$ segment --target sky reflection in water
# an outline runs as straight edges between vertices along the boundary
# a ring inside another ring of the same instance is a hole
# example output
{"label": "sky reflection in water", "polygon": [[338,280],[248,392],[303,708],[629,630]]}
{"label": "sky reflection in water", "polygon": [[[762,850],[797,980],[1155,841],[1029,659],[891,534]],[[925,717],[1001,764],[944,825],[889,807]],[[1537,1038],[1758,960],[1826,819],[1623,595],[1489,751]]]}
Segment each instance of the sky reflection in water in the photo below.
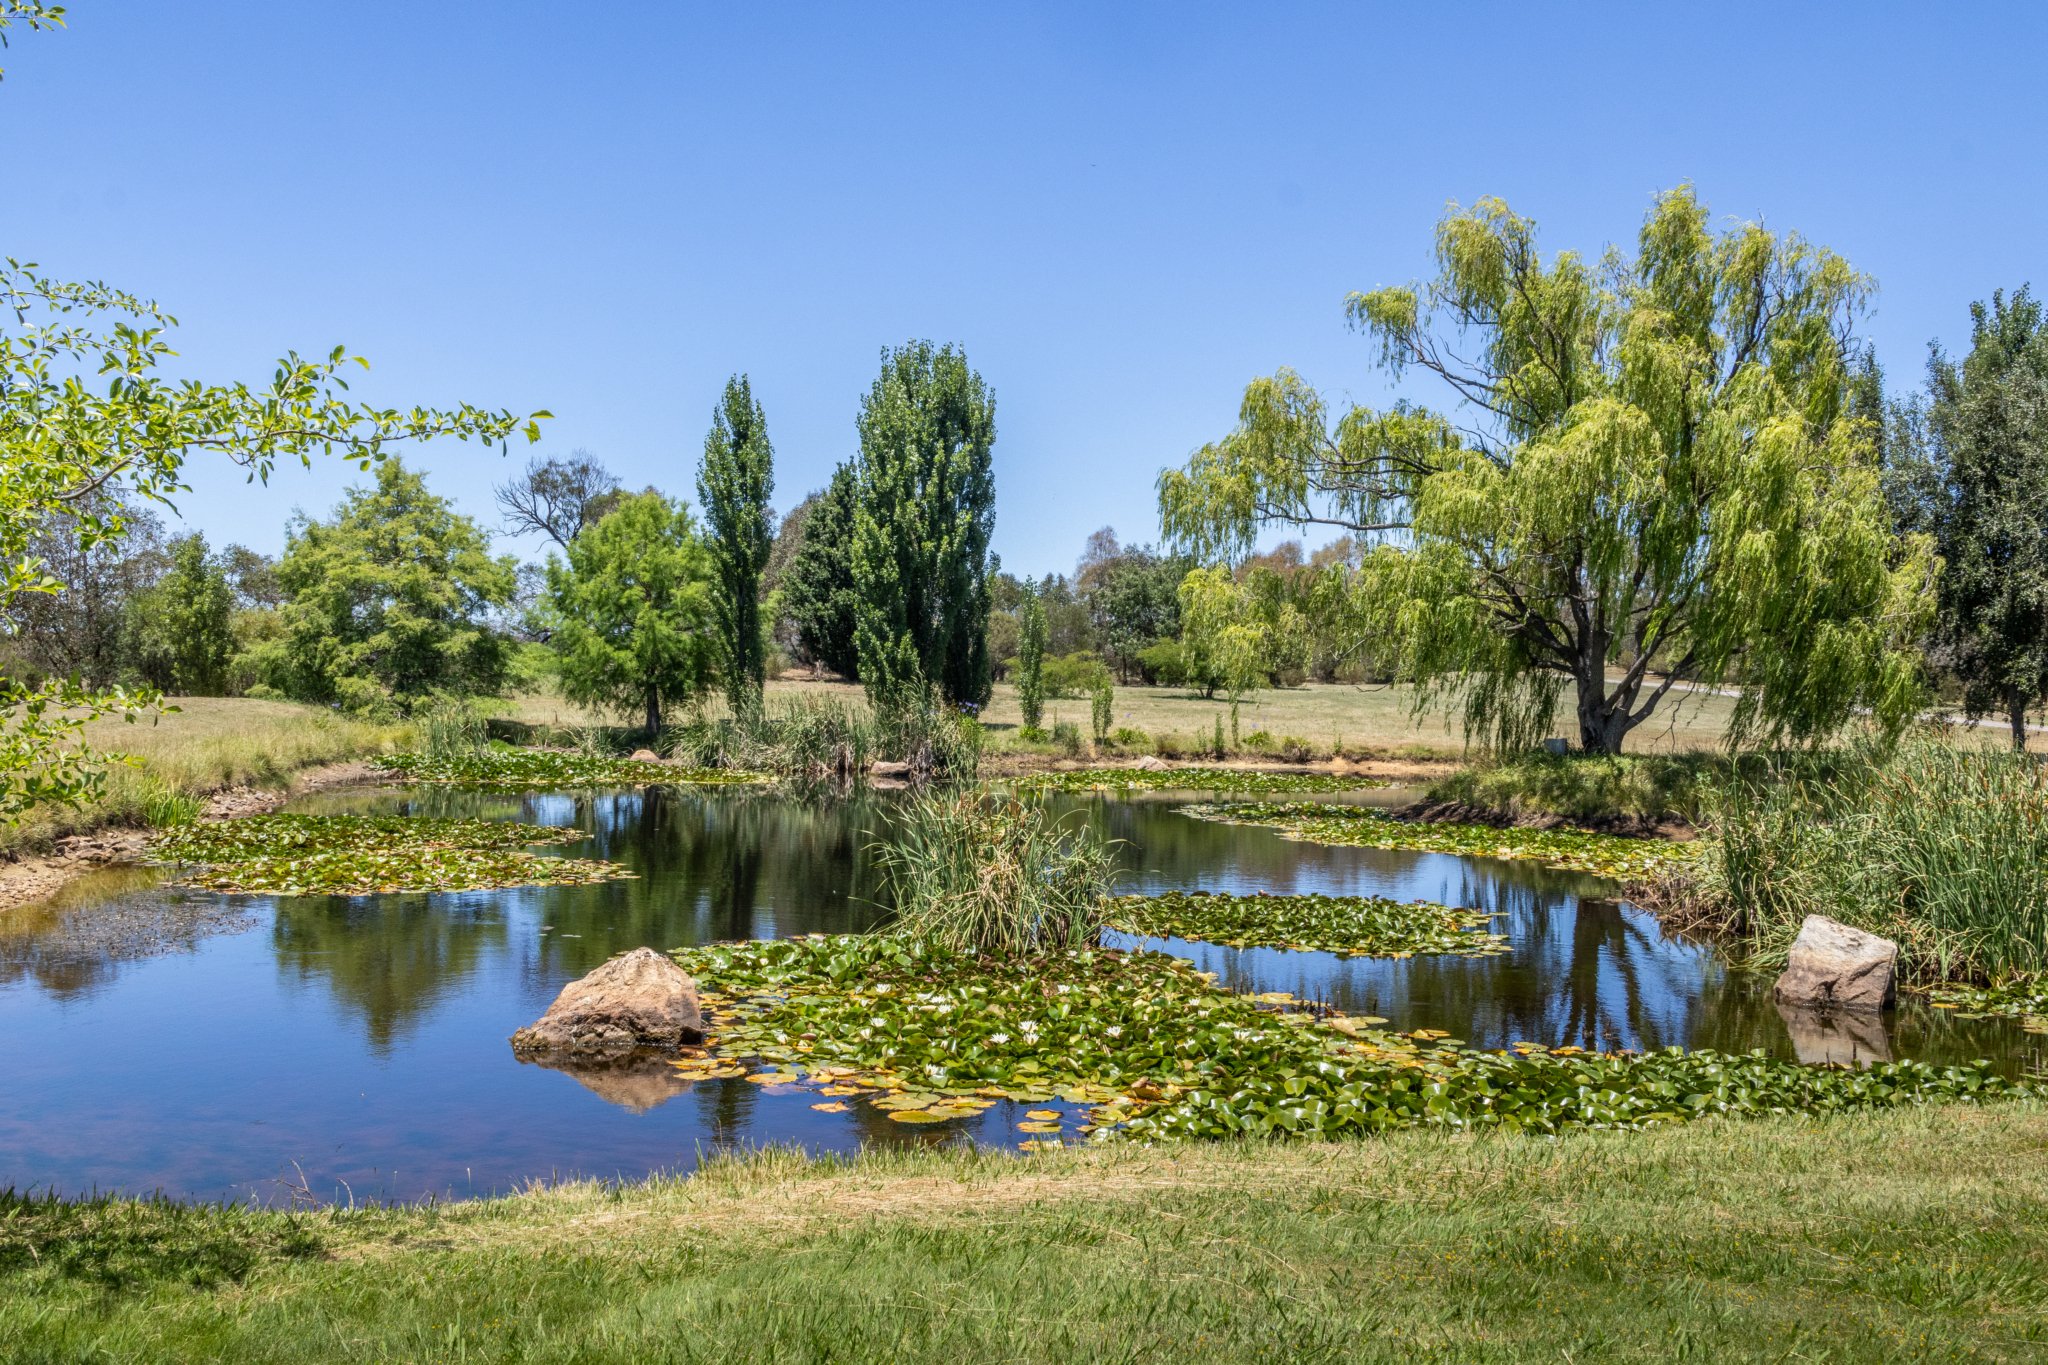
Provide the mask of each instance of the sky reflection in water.
{"label": "sky reflection in water", "polygon": [[[357,792],[310,799],[299,810],[479,816],[582,827],[594,837],[562,851],[626,862],[641,879],[583,887],[357,898],[229,898],[156,888],[152,872],[109,872],[50,906],[0,920],[0,1023],[13,1053],[0,1125],[0,1178],[20,1188],[108,1189],[278,1201],[297,1180],[323,1199],[461,1197],[565,1175],[639,1177],[654,1169],[686,1169],[710,1145],[780,1141],[840,1150],[875,1142],[1016,1141],[1017,1105],[914,1132],[859,1104],[843,1115],[811,1111],[812,1096],[734,1082],[677,1083],[659,1062],[578,1075],[513,1057],[506,1037],[541,1013],[564,983],[628,947],[866,929],[882,918],[866,847],[890,830],[891,798],[796,800],[730,789],[517,798],[456,792]],[[1705,949],[1664,940],[1651,919],[1600,895],[1600,881],[1524,863],[1293,843],[1265,830],[1196,821],[1159,798],[1123,802],[1060,799],[1119,841],[1130,889],[1363,893],[1501,910],[1513,952],[1489,958],[1359,959],[1167,942],[1236,989],[1285,991],[1492,1047],[1523,1040],[1604,1048],[1677,1045],[1794,1051],[1764,981],[1726,969]],[[1875,1045],[1932,1061],[1989,1054],[2036,1066],[2032,1039],[2002,1021],[1962,1022],[1909,1005]],[[166,936],[173,950],[135,957],[88,941],[110,918]],[[254,926],[237,932],[204,922],[225,912]]]}

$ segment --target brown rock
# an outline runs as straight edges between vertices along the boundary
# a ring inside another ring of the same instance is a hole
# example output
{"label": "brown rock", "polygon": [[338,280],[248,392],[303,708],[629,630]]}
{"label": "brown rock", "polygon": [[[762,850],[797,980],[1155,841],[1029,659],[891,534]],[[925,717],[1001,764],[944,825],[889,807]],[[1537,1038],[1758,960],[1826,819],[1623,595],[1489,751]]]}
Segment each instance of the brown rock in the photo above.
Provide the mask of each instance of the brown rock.
{"label": "brown rock", "polygon": [[1155,755],[1147,755],[1137,760],[1133,766],[1138,770],[1149,771],[1169,771],[1172,766]]}
{"label": "brown rock", "polygon": [[1892,1003],[1895,997],[1894,972],[1897,944],[1822,916],[1809,914],[1788,954],[1788,966],[1774,986],[1774,1000],[1792,1006],[1875,1012]]}
{"label": "brown rock", "polygon": [[704,1036],[696,984],[672,959],[644,946],[612,960],[563,988],[544,1016],[533,1025],[518,1030],[509,1040],[515,1050],[624,1048],[643,1045],[668,1046],[699,1041]]}
{"label": "brown rock", "polygon": [[877,760],[871,766],[871,772],[877,776],[895,776],[907,774],[911,771],[911,765],[906,761],[895,761]]}
{"label": "brown rock", "polygon": [[643,748],[633,752],[630,756],[631,761],[648,762],[661,762],[660,756],[652,750]]}

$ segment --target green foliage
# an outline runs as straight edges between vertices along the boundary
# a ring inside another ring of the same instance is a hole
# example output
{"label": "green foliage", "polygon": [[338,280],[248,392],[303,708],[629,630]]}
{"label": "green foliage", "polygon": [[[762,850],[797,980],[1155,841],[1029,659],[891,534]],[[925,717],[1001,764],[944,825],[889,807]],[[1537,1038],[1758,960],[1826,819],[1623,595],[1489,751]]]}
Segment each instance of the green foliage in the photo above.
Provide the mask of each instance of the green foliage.
{"label": "green foliage", "polygon": [[482,621],[487,611],[508,601],[514,588],[514,560],[488,555],[488,537],[470,518],[455,513],[447,500],[427,492],[423,477],[393,458],[377,465],[375,487],[351,489],[328,523],[299,517],[290,528],[277,578],[290,599],[282,610],[282,636],[257,652],[257,665],[265,683],[292,699],[337,704],[351,713],[410,712],[441,695],[491,694],[501,690],[510,654],[508,642]]}
{"label": "green foliage", "polygon": [[1114,688],[1106,671],[1095,683],[1091,697],[1091,723],[1093,738],[1098,743],[1106,742],[1112,726],[1114,712]]}
{"label": "green foliage", "polygon": [[994,520],[994,398],[959,350],[920,341],[885,352],[881,374],[862,403],[851,563],[858,594],[856,639],[863,683],[878,714],[919,710],[937,693],[949,705],[983,706],[991,688],[986,626],[991,603],[989,542]]}
{"label": "green foliage", "polygon": [[1930,361],[1926,423],[1929,498],[1922,511],[1944,565],[1937,632],[1943,661],[1964,683],[1963,707],[1972,718],[1995,712],[2009,719],[2015,749],[2026,748],[2025,712],[2048,696],[2048,332],[2041,304],[2024,287],[2009,301],[1995,292],[1990,305],[1972,304],[1972,349],[1959,364],[1937,349]]}
{"label": "green foliage", "polygon": [[1507,859],[1536,859],[1553,868],[1580,871],[1624,881],[1642,881],[1692,864],[1701,845],[1564,830],[1398,821],[1373,808],[1298,802],[1187,806],[1182,813],[1223,823],[1273,826],[1285,837],[1312,843],[1412,850]]}
{"label": "green foliage", "polygon": [[1515,816],[1546,813],[1576,820],[1621,816],[1655,819],[1673,816],[1699,820],[1704,785],[1732,771],[1731,762],[1724,756],[1703,753],[1602,755],[1553,755],[1541,749],[1493,756],[1433,783],[1427,791],[1429,801],[1456,803]]}
{"label": "green foliage", "polygon": [[1011,785],[1072,793],[1142,790],[1189,790],[1239,794],[1326,793],[1390,787],[1391,782],[1362,776],[1190,767],[1161,770],[1098,767],[1061,772],[1036,772],[1005,779]]}
{"label": "green foliage", "polygon": [[1696,876],[1707,914],[1748,940],[1760,966],[1780,962],[1807,914],[1822,914],[1895,940],[1900,946],[1899,972],[1907,980],[1995,979],[2048,972],[2048,772],[2023,756],[1985,752],[1943,740],[1911,739],[1891,751],[1864,747],[1823,771],[1780,768],[1745,772],[1716,785],[1708,797],[1710,845]]}
{"label": "green foliage", "polygon": [[164,692],[194,696],[220,696],[228,692],[230,666],[238,647],[234,626],[235,595],[223,563],[208,553],[204,536],[197,532],[170,542],[170,567],[155,585],[129,603],[127,631],[138,670],[151,685]]}
{"label": "green foliage", "polygon": [[1024,730],[1035,731],[1040,728],[1046,691],[1044,673],[1046,638],[1046,619],[1043,605],[1037,594],[1027,588],[1022,605],[1017,658],[1017,689]]}
{"label": "green foliage", "polygon": [[1043,806],[976,792],[922,794],[910,804],[896,838],[871,849],[897,911],[894,935],[963,954],[1012,958],[1087,947],[1100,939],[1106,897],[1115,874],[1111,853],[1085,825],[1065,827]]}
{"label": "green foliage", "polygon": [[1187,686],[1200,690],[1205,698],[1212,697],[1224,684],[1224,679],[1207,656],[1197,648],[1179,640],[1163,640],[1139,652],[1138,659],[1145,672],[1155,683],[1165,686]]}
{"label": "green foliage", "polygon": [[1661,196],[1646,219],[1633,260],[1611,251],[1596,269],[1574,252],[1542,260],[1532,224],[1490,198],[1439,222],[1434,281],[1351,296],[1349,312],[1394,375],[1413,365],[1440,377],[1481,416],[1477,431],[1404,403],[1384,413],[1352,408],[1332,423],[1324,400],[1290,371],[1249,386],[1236,431],[1158,480],[1162,522],[1174,543],[1205,558],[1247,554],[1268,522],[1332,522],[1360,535],[1394,536],[1365,556],[1344,593],[1348,628],[1392,675],[1422,683],[1419,704],[1462,703],[1469,732],[1507,749],[1547,734],[1562,684],[1572,685],[1582,747],[1614,753],[1678,680],[1740,687],[1730,740],[1818,741],[1866,707],[1892,728],[1905,723],[1918,699],[1912,646],[1932,612],[1933,562],[1926,541],[1891,535],[1865,422],[1847,408],[1857,319],[1871,285],[1832,252],[1749,223],[1716,235],[1690,187]]}
{"label": "green foliage", "polygon": [[746,376],[729,380],[707,441],[698,479],[699,496],[705,511],[715,593],[712,600],[720,644],[721,668],[731,709],[738,715],[760,708],[765,677],[765,642],[760,601],[761,579],[774,543],[768,504],[773,491],[772,452],[761,407],[753,398]]}
{"label": "green foliage", "polygon": [[154,782],[144,794],[142,805],[143,818],[147,826],[153,829],[163,829],[194,824],[204,812],[205,804],[200,798],[181,792],[165,784]]}
{"label": "green foliage", "polygon": [[1422,901],[1400,902],[1382,897],[1260,894],[1237,896],[1196,891],[1121,897],[1112,900],[1107,927],[1144,938],[1158,937],[1219,943],[1234,947],[1271,947],[1354,956],[1406,957],[1417,954],[1487,955],[1507,951],[1505,937],[1486,932],[1494,916],[1483,911],[1454,908]]}
{"label": "green foliage", "polygon": [[1128,727],[1116,727],[1112,733],[1111,738],[1114,744],[1122,748],[1137,749],[1147,747],[1150,743],[1150,737],[1144,730]]}
{"label": "green foliage", "polygon": [[[341,370],[352,358],[339,346],[318,362],[287,354],[265,387],[164,379],[155,371],[171,351],[165,334],[177,321],[152,302],[97,282],[77,284],[52,280],[10,257],[0,269],[0,309],[10,310],[19,326],[0,339],[0,613],[24,594],[58,591],[28,547],[45,524],[67,512],[76,516],[76,543],[86,551],[126,534],[129,503],[97,498],[99,491],[118,482],[136,503],[166,502],[181,490],[184,461],[195,450],[218,452],[265,481],[280,458],[310,463],[313,453],[339,451],[368,465],[386,458],[390,444],[445,435],[499,442],[518,429],[537,440],[537,420],[465,406],[451,411],[377,409],[344,400]],[[108,758],[79,740],[84,723],[107,714],[132,718],[157,704],[154,690],[90,689],[57,678],[32,686],[19,679],[0,679],[0,818],[11,818],[41,801],[77,807],[103,792]],[[5,14],[43,27],[59,8],[10,0]],[[86,325],[97,314],[119,318],[107,335]]]}
{"label": "green foliage", "polygon": [[484,752],[488,747],[487,727],[483,718],[468,703],[445,698],[424,709],[417,726],[422,739],[424,755],[433,760],[464,759]]}
{"label": "green foliage", "polygon": [[404,753],[374,758],[372,764],[409,782],[524,791],[664,784],[716,784],[763,781],[761,774],[723,769],[685,768],[624,758],[593,750],[575,753],[544,750],[494,748],[441,754]]}
{"label": "green foliage", "polygon": [[481,820],[343,816],[269,815],[206,824],[188,825],[152,836],[151,855],[161,861],[201,865],[179,879],[185,884],[216,891],[286,895],[365,895],[401,892],[493,889],[532,885],[579,885],[637,876],[625,867],[600,861],[544,857],[516,851],[527,845],[570,843],[590,837],[580,830]]}
{"label": "green foliage", "polygon": [[696,533],[688,509],[652,492],[622,499],[614,510],[570,541],[566,565],[551,554],[547,569],[549,609],[557,627],[552,643],[558,653],[565,697],[580,704],[609,709],[622,717],[643,716],[648,739],[659,733],[664,705],[688,702],[706,689],[715,674],[716,649],[711,558]]}
{"label": "green foliage", "polygon": [[1066,758],[1078,758],[1082,750],[1082,740],[1077,724],[1069,721],[1056,721],[1051,732],[1052,741]]}
{"label": "green foliage", "polygon": [[1584,1054],[1578,1047],[1481,1053],[1431,1030],[1390,1034],[1360,1020],[1300,1010],[1289,995],[1250,997],[1218,989],[1183,962],[1158,954],[1079,949],[1023,957],[967,956],[886,936],[812,936],[784,941],[715,945],[675,953],[685,970],[736,998],[736,1024],[719,1035],[717,1055],[783,1064],[793,1082],[807,1069],[872,1084],[964,1094],[1003,1094],[1027,1087],[1081,1099],[1126,1091],[1094,1112],[1095,1127],[1144,1139],[1249,1136],[1332,1138],[1413,1127],[1465,1130],[1491,1128],[1552,1134],[1579,1127],[1642,1128],[1705,1117],[1856,1112],[1944,1099],[1967,1101],[2033,1093],[1981,1064],[1941,1069],[1906,1061],[1857,1072],[1809,1067],[1758,1052],[1737,1056],[1673,1048],[1645,1056]]}
{"label": "green foliage", "polygon": [[816,500],[804,522],[802,543],[793,556],[781,586],[785,609],[795,627],[801,651],[847,679],[858,680],[861,676],[856,635],[859,610],[859,590],[854,576],[853,557],[856,481],[853,463],[838,465],[827,489]]}
{"label": "green foliage", "polygon": [[1076,651],[1063,656],[1047,656],[1042,667],[1042,689],[1045,697],[1056,699],[1076,699],[1092,696],[1099,687],[1110,681],[1109,670],[1095,654],[1085,651]]}

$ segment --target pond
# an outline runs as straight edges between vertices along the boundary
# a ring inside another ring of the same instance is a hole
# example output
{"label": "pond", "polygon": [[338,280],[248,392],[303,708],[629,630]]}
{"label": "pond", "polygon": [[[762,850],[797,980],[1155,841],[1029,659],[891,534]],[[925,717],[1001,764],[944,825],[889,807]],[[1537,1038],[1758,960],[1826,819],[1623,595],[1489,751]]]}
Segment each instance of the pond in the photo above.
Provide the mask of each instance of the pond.
{"label": "pond", "polygon": [[[565,1176],[640,1178],[655,1170],[685,1170],[713,1146],[785,1142],[825,1151],[878,1143],[972,1140],[1011,1146],[1023,1106],[1004,1103],[936,1130],[910,1130],[859,1104],[840,1114],[814,1111],[816,1095],[736,1080],[682,1081],[659,1059],[580,1071],[512,1054],[507,1036],[541,1014],[562,986],[623,949],[869,929],[882,918],[867,847],[891,828],[892,793],[795,798],[767,789],[658,789],[504,797],[447,790],[362,790],[307,799],[292,809],[320,813],[454,815],[580,827],[594,837],[560,851],[627,864],[637,880],[507,891],[355,897],[232,897],[161,887],[152,869],[116,869],[75,885],[55,902],[0,919],[0,1027],[11,1053],[0,1123],[0,1183],[72,1194],[94,1190],[263,1201],[463,1198]],[[1706,947],[1668,938],[1598,879],[1517,861],[1297,843],[1266,829],[1192,819],[1176,811],[1192,794],[1154,793],[1143,799],[1048,798],[1117,841],[1126,890],[1369,894],[1496,910],[1511,951],[1498,956],[1370,959],[1151,940],[1241,990],[1282,991],[1492,1048],[1524,1041],[1595,1049],[1689,1047],[1948,1062],[1990,1055],[2012,1070],[2040,1066],[2039,1039],[2000,1019],[1960,1020],[1912,1001],[1856,1033],[1797,1037],[1769,999],[1769,978],[1730,969]],[[1382,790],[1350,798],[1395,806],[1415,794]]]}

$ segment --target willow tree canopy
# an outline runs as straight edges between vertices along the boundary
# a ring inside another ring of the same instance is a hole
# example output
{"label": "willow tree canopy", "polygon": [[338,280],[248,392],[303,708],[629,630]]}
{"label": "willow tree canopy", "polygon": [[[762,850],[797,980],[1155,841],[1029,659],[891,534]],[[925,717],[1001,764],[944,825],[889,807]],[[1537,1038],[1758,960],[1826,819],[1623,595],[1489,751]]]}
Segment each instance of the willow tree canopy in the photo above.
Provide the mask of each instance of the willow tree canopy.
{"label": "willow tree canopy", "polygon": [[1930,617],[1935,562],[1925,540],[1895,537],[1884,509],[1867,426],[1846,408],[1854,326],[1873,285],[1830,250],[1747,223],[1716,233],[1691,187],[1657,198],[1632,259],[1611,248],[1595,266],[1574,252],[1541,258],[1533,224],[1495,199],[1448,211],[1437,227],[1434,280],[1351,295],[1347,313],[1395,378],[1419,368],[1451,388],[1454,408],[1332,409],[1300,376],[1286,370],[1248,386],[1236,430],[1158,479],[1163,529],[1180,548],[1215,559],[1239,556],[1267,524],[1332,525],[1378,540],[1349,584],[1350,625],[1383,671],[1420,683],[1422,702],[1461,701],[1469,730],[1508,745],[1548,733],[1564,685],[1573,685],[1582,746],[1612,753],[1679,683],[1740,690],[1729,740],[1809,741],[1834,731],[1860,707],[1897,726],[1918,698],[1910,643]]}

